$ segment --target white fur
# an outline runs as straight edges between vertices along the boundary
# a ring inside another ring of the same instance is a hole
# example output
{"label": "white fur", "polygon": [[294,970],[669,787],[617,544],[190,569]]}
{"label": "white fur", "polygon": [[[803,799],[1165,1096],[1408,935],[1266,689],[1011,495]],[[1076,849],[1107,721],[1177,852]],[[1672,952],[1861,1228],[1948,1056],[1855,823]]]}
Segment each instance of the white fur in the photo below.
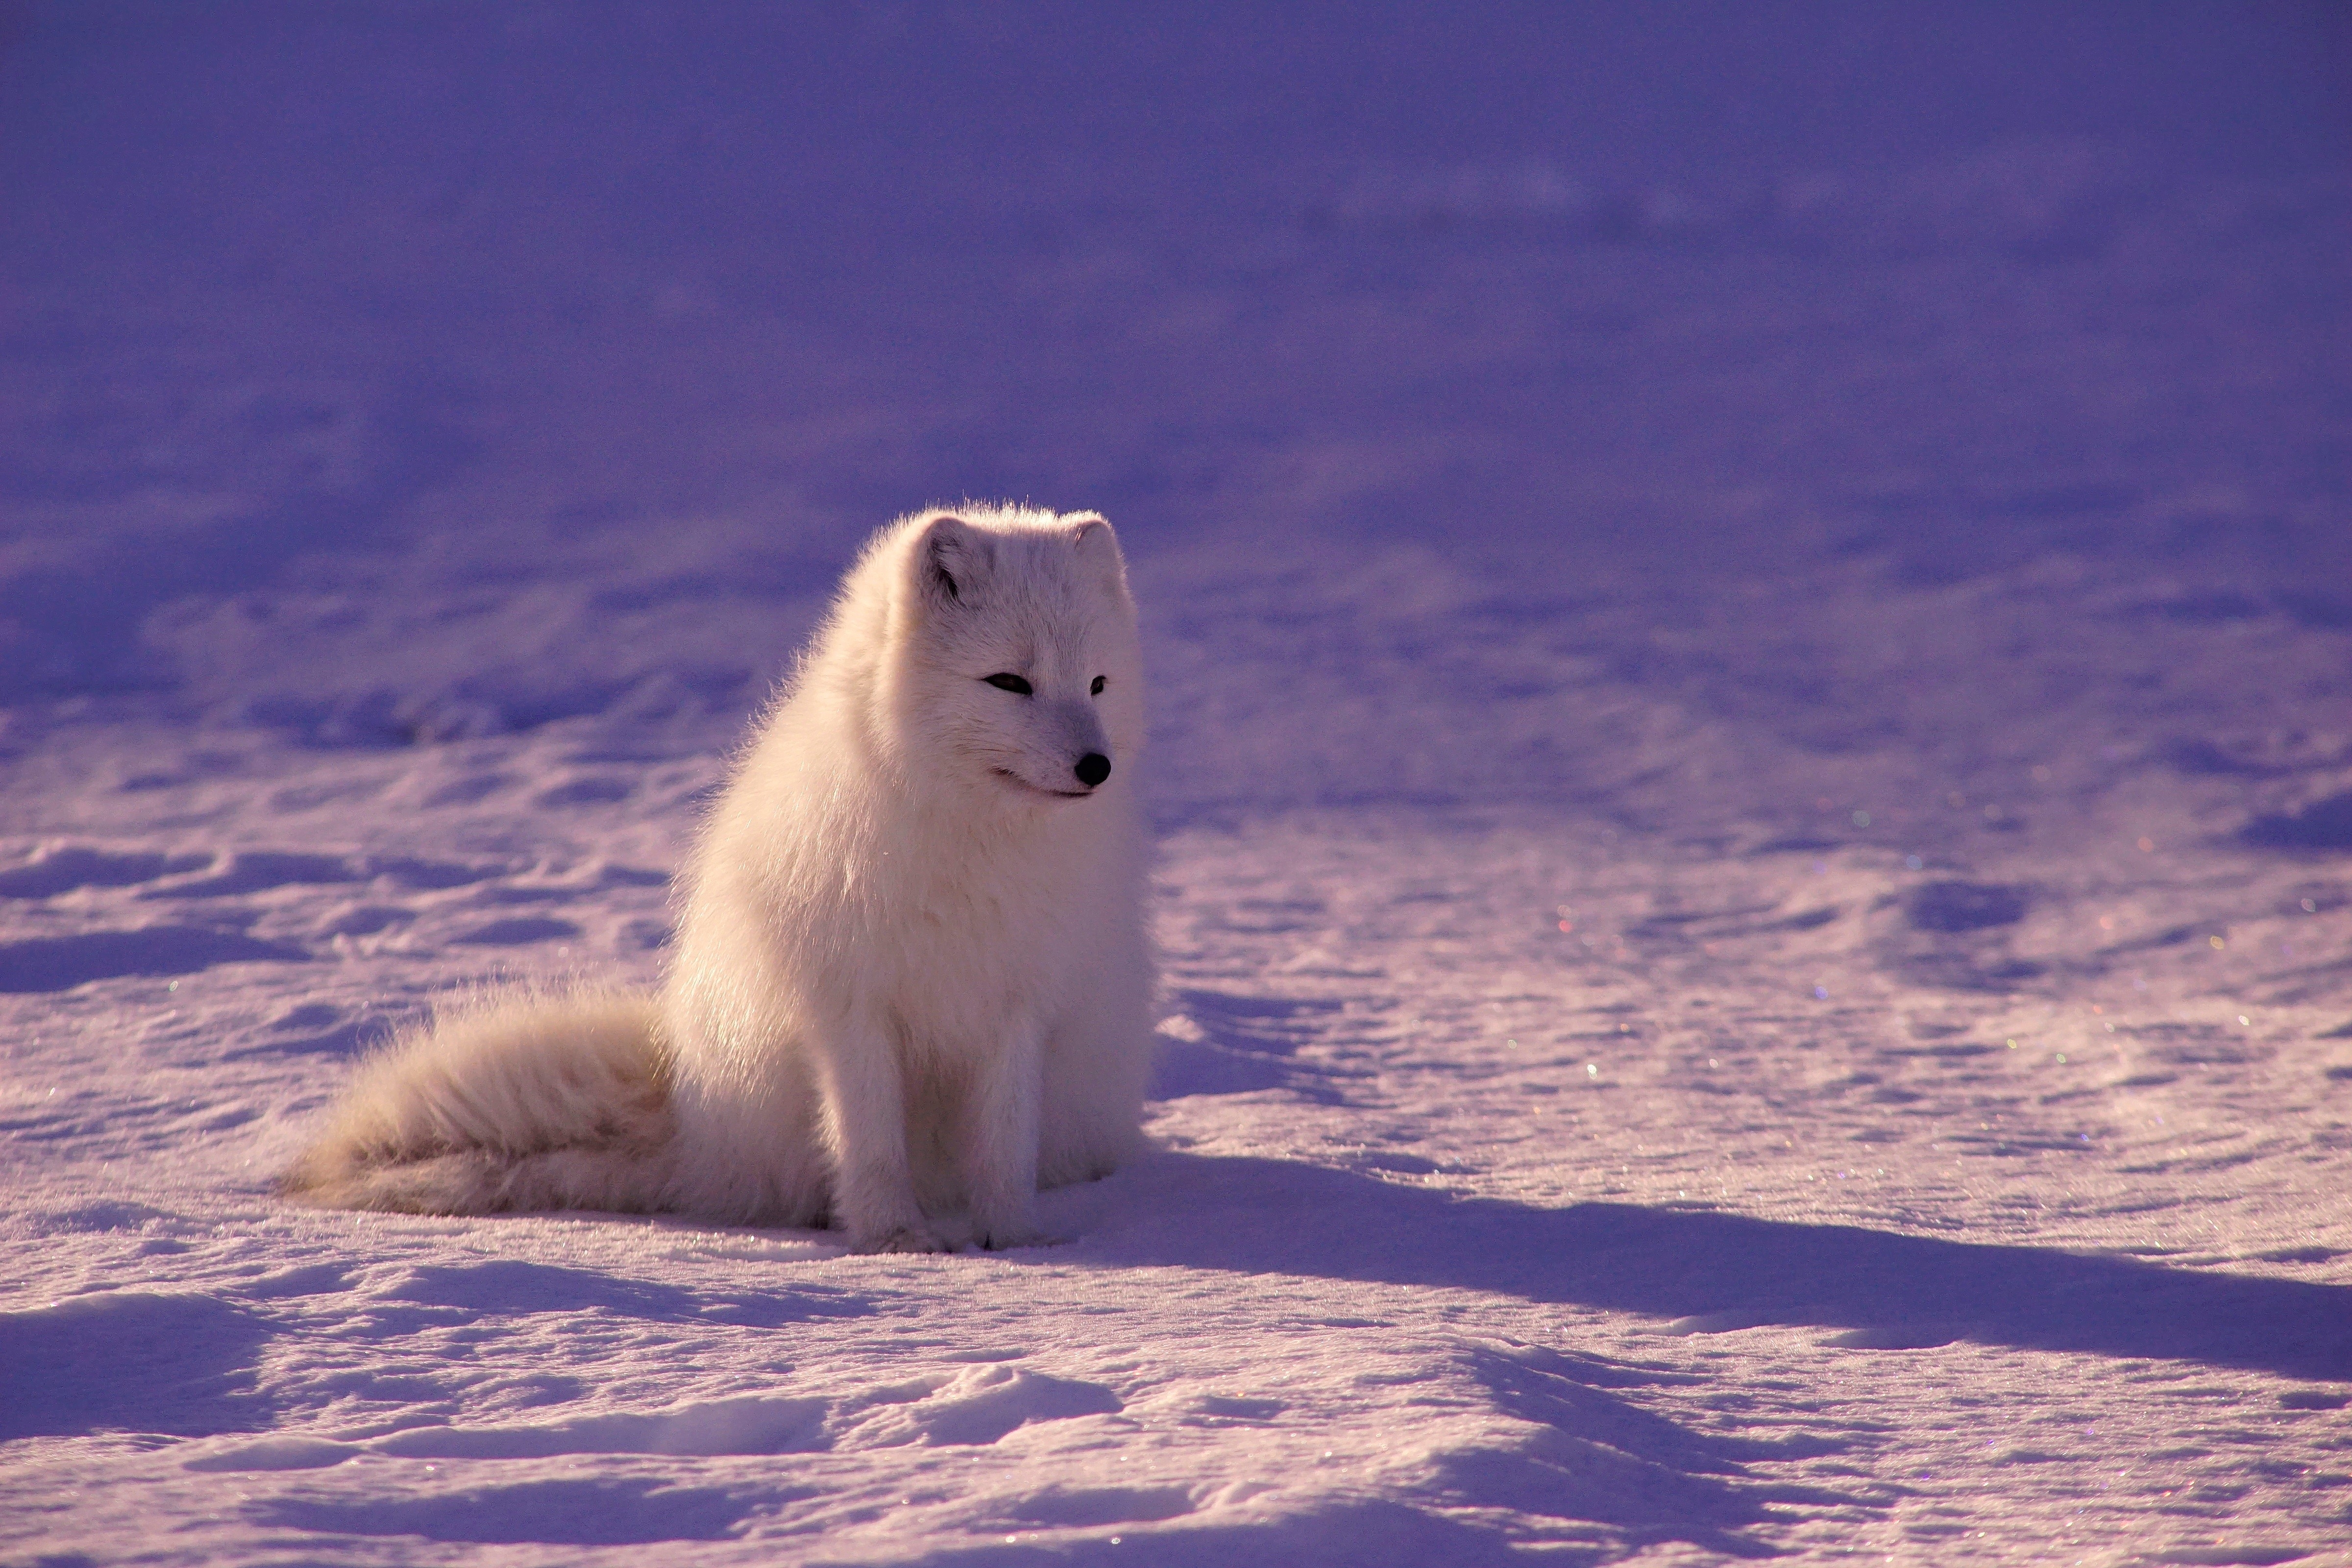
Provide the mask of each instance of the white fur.
{"label": "white fur", "polygon": [[[940,1250],[950,1234],[1001,1247],[1036,1241],[1035,1189],[1108,1173],[1134,1151],[1149,1063],[1153,970],[1141,917],[1145,850],[1133,771],[1144,731],[1135,618],[1115,534],[1100,518],[1000,507],[916,514],[881,531],[854,568],[798,672],[739,760],[681,878],[685,913],[659,1000],[593,994],[470,1008],[403,1044],[363,1073],[330,1132],[286,1178],[289,1194],[342,1206],[451,1212],[556,1206],[676,1210],[738,1222],[840,1226],[862,1250]],[[1090,791],[1073,770],[1090,752],[1110,760],[1110,776]],[[987,683],[996,673],[1024,678],[1025,696]]]}

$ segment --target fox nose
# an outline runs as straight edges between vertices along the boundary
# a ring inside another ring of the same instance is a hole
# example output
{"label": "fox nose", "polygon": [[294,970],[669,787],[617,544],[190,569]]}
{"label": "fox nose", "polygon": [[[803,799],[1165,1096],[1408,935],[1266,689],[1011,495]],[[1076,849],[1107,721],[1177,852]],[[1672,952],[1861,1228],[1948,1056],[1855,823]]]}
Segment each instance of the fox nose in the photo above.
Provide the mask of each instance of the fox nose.
{"label": "fox nose", "polygon": [[1112,764],[1108,757],[1098,752],[1088,752],[1078,760],[1074,770],[1080,782],[1090,789],[1101,784],[1110,775]]}

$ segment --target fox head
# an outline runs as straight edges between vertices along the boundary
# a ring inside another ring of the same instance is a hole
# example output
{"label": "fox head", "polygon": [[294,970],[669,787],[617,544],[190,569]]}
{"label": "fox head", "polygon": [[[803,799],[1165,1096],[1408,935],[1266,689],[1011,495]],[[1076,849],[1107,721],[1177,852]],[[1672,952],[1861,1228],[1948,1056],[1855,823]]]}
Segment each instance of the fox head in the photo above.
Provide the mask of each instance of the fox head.
{"label": "fox head", "polygon": [[898,659],[897,729],[907,763],[1041,808],[1065,806],[1128,785],[1143,733],[1139,637],[1118,542],[1110,524],[1096,513],[969,507],[919,514],[908,521],[898,554],[891,645]]}

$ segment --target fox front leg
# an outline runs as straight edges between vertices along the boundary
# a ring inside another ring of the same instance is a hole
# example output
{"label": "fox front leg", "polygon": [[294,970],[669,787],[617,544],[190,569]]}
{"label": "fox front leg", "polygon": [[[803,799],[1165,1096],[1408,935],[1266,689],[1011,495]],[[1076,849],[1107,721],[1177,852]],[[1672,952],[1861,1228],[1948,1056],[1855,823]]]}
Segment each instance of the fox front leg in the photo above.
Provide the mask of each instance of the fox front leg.
{"label": "fox front leg", "polygon": [[848,1232],[853,1250],[872,1253],[925,1253],[949,1250],[920,1211],[908,1163],[902,1068],[887,1031],[851,1025],[815,1042],[822,1072],[825,1134],[834,1158],[834,1224]]}
{"label": "fox front leg", "polygon": [[960,1120],[961,1165],[978,1244],[989,1250],[1037,1245],[1047,1240],[1035,1217],[1042,1089],[1043,1031],[1034,1025],[1013,1028],[998,1050],[980,1061],[971,1079],[970,1099]]}

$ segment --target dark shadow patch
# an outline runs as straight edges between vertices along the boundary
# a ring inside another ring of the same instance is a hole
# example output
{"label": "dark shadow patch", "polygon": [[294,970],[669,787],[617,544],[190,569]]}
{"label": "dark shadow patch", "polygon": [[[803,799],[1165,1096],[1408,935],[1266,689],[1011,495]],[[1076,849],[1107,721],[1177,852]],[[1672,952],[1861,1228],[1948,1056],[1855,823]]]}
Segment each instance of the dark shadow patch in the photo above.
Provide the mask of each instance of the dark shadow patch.
{"label": "dark shadow patch", "polygon": [[553,940],[566,940],[580,937],[583,929],[572,921],[547,916],[530,916],[495,921],[451,939],[456,945],[516,946]]}
{"label": "dark shadow patch", "polygon": [[675,929],[668,921],[653,916],[629,921],[619,932],[623,940],[640,951],[656,951],[667,947],[675,938]]}
{"label": "dark shadow patch", "polygon": [[625,780],[608,777],[587,777],[574,780],[541,792],[534,797],[534,804],[543,807],[557,807],[580,805],[614,803],[627,799],[635,787]]}
{"label": "dark shadow patch", "polygon": [[1080,1488],[1055,1486],[1000,1506],[993,1519],[1006,1524],[1058,1528],[1087,1528],[1167,1520],[1190,1513],[1196,1508],[1189,1491],[1181,1488]]}
{"label": "dark shadow patch", "polygon": [[420,890],[438,890],[475,884],[506,875],[511,868],[504,865],[479,866],[397,857],[371,858],[365,863],[369,875],[387,878],[402,887]]}
{"label": "dark shadow patch", "polygon": [[2341,1255],[2335,1249],[2317,1246],[2307,1246],[2266,1250],[2256,1255],[2262,1261],[2294,1263],[2324,1264]]}
{"label": "dark shadow patch", "polygon": [[168,855],[158,852],[112,852],[87,847],[59,847],[37,855],[28,863],[0,872],[0,898],[40,899],[85,887],[124,887],[203,868],[213,862],[210,855]]}
{"label": "dark shadow patch", "polygon": [[342,1264],[322,1263],[297,1267],[256,1278],[235,1289],[248,1300],[278,1300],[338,1293],[351,1288],[352,1271]]}
{"label": "dark shadow patch", "polygon": [[1629,939],[1673,938],[1686,946],[1705,941],[1733,940],[1761,935],[1776,935],[1816,930],[1834,922],[1843,911],[1838,906],[1824,906],[1770,920],[1748,920],[1741,917],[1769,911],[1769,906],[1717,912],[1657,914],[1625,929]]}
{"label": "dark shadow patch", "polygon": [[1808,835],[1794,835],[1769,839],[1755,847],[1749,853],[1757,856],[1785,853],[1813,854],[1831,852],[1843,847],[1841,840]]}
{"label": "dark shadow patch", "polygon": [[2046,973],[2042,964],[2014,957],[2008,952],[2009,928],[2023,919],[2029,902],[2026,889],[2007,885],[1939,879],[1916,886],[1901,896],[1902,927],[1882,931],[1878,945],[1890,970],[1914,984],[1958,990],[2007,992]]}
{"label": "dark shadow patch", "polygon": [[361,937],[376,934],[393,926],[412,922],[415,917],[413,911],[394,906],[378,905],[363,905],[348,909],[334,917],[320,929],[322,935]]}
{"label": "dark shadow patch", "polygon": [[353,1058],[387,1043],[394,1033],[393,1026],[383,1018],[363,1018],[317,1032],[290,1035],[273,1034],[252,1044],[229,1049],[222,1055],[222,1061],[265,1057],[315,1055]]}
{"label": "dark shadow patch", "polygon": [[751,1511],[751,1505],[720,1489],[673,1487],[655,1479],[614,1478],[478,1487],[421,1497],[286,1497],[255,1508],[248,1515],[264,1524],[327,1535],[412,1536],[440,1542],[478,1544],[531,1543],[585,1546],[725,1540]]}
{"label": "dark shadow patch", "polygon": [[360,873],[341,858],[287,852],[255,851],[236,853],[210,876],[146,889],[138,895],[141,899],[203,898],[237,895],[297,885],[332,885],[360,880]]}
{"label": "dark shadow patch", "polygon": [[484,772],[456,780],[433,790],[423,802],[429,808],[477,804],[516,782],[513,775],[494,772]]}
{"label": "dark shadow patch", "polygon": [[[2221,1273],[2025,1247],[1960,1243],[1849,1226],[1775,1222],[1717,1214],[1596,1203],[1553,1209],[1452,1195],[1353,1173],[1271,1160],[1160,1154],[1141,1173],[1164,1187],[1135,1223],[1083,1246],[1078,1255],[1112,1265],[1168,1264],[1242,1274],[1299,1275],[1482,1290],[1673,1319],[1736,1311],[1765,1323],[1941,1334],[1971,1342],[2132,1359],[2171,1359],[2253,1368],[2299,1379],[2352,1381],[2352,1287]],[[1344,1228],[1328,1225],[1333,1214],[1359,1216]]]}
{"label": "dark shadow patch", "polygon": [[1157,1041],[1158,1055],[1150,1093],[1151,1099],[1164,1100],[1197,1095],[1233,1095],[1283,1088],[1291,1077],[1284,1063],[1218,1046],[1213,1042],[1186,1040],[1162,1034]]}
{"label": "dark shadow patch", "polygon": [[2133,952],[2155,951],[2180,945],[2191,940],[2196,929],[2187,926],[2175,926],[2145,937],[2112,943],[2099,951],[2101,956],[2105,957]]}
{"label": "dark shadow patch", "polygon": [[34,1436],[77,1436],[107,1430],[193,1437],[261,1429],[270,1425],[271,1409],[256,1392],[256,1364],[271,1331],[262,1320],[240,1306],[201,1296],[123,1291],[73,1298],[53,1307],[0,1316],[0,1440]]}
{"label": "dark shadow patch", "polygon": [[1339,1009],[1336,1002],[1239,996],[1202,990],[1183,990],[1171,997],[1201,1033],[1196,1040],[1162,1032],[1158,1040],[1158,1058],[1150,1098],[1160,1100],[1286,1089],[1320,1103],[1338,1103],[1342,1097],[1319,1071],[1294,1059],[1300,1047],[1316,1037],[1318,1019]]}
{"label": "dark shadow patch", "polygon": [[2164,744],[2156,755],[2175,771],[2189,776],[2225,777],[2271,777],[2288,770],[2250,762],[2231,755],[2211,741],[2200,738],[2178,738]]}
{"label": "dark shadow patch", "polygon": [[[1723,934],[1723,929],[1717,923],[1770,912],[1774,906],[1769,902],[1725,910],[1674,910],[1655,911],[1625,928],[1628,938],[1667,936],[1682,937],[1688,928],[1700,925],[1715,926],[1709,934]],[[1736,929],[1755,930],[1762,928],[1750,925]]]}
{"label": "dark shadow patch", "polygon": [[572,887],[526,884],[503,886],[482,889],[467,900],[468,904],[479,907],[494,907],[573,902],[581,896],[581,889]]}
{"label": "dark shadow patch", "polygon": [[2259,847],[2297,850],[2352,850],[2352,791],[2312,802],[2294,813],[2257,817],[2241,830],[2242,841]]}
{"label": "dark shadow patch", "polygon": [[2278,1402],[2283,1408],[2305,1410],[2336,1410],[2352,1404],[2352,1394],[2334,1391],[2314,1390],[2292,1390],[2281,1395]]}
{"label": "dark shadow patch", "polygon": [[1916,984],[1950,990],[1990,992],[2008,992],[2047,973],[2045,966],[2030,961],[1998,955],[1984,955],[1967,951],[1955,950],[1908,953],[1891,965],[1897,974]]}
{"label": "dark shadow patch", "polygon": [[307,962],[312,956],[301,949],[207,928],[177,926],[154,926],[125,931],[90,932],[74,936],[32,939],[0,944],[0,994],[61,991],[93,981],[127,976],[163,976],[193,973],[221,963],[257,962]]}
{"label": "dark shadow patch", "polygon": [[1961,1059],[1995,1053],[2000,1047],[1976,1042],[1950,1042],[1927,1046],[1883,1047],[1876,1054],[1885,1057],[1903,1058]]}
{"label": "dark shadow patch", "polygon": [[1943,933],[1960,933],[2017,923],[2023,918],[2028,905],[2024,890],[2014,886],[1944,880],[1924,883],[1909,890],[1903,898],[1906,921],[1914,930]]}

